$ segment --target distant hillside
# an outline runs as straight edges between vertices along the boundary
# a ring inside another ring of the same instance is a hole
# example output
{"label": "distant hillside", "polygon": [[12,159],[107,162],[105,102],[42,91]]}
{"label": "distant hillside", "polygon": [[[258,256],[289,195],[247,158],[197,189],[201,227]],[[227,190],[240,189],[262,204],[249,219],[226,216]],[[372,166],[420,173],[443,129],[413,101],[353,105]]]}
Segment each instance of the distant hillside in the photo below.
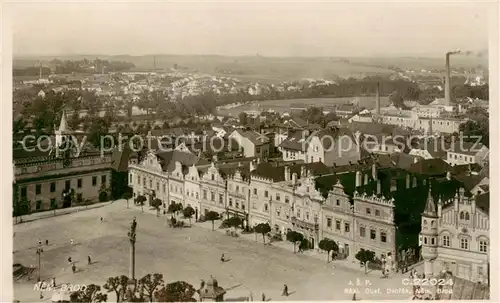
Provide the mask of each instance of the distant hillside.
{"label": "distant hillside", "polygon": [[[16,57],[13,63],[15,68],[34,66],[38,61],[47,62],[53,59],[66,60],[81,60],[85,59],[92,60],[96,59],[131,62],[140,70],[156,68],[162,70],[173,68],[188,71],[197,71],[217,75],[235,76],[244,80],[272,83],[307,78],[322,78],[332,80],[351,77],[358,78],[377,75],[387,75],[395,72],[393,66],[402,69],[442,69],[444,64],[444,59],[434,58],[338,58],[312,58],[288,57],[284,58],[256,56],[248,57],[235,57],[211,55],[151,55],[139,56],[119,55],[115,56],[95,55],[73,55],[71,56]],[[479,65],[487,66],[487,57],[480,58],[472,56],[457,56],[453,58],[453,67],[473,68]]]}

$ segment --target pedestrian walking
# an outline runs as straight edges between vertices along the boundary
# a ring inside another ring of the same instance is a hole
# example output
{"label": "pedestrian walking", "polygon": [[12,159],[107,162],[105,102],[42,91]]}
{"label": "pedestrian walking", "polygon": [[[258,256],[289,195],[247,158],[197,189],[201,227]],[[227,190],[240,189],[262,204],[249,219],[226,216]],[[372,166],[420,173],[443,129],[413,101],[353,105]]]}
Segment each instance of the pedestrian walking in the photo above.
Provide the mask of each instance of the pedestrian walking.
{"label": "pedestrian walking", "polygon": [[48,246],[49,245],[49,241],[47,240],[45,240],[46,245]]}
{"label": "pedestrian walking", "polygon": [[91,260],[91,256],[89,254],[87,258],[88,260],[88,265],[91,265],[92,264]]}
{"label": "pedestrian walking", "polygon": [[72,258],[70,257],[68,257],[68,262],[71,263],[72,263]]}
{"label": "pedestrian walking", "polygon": [[266,301],[266,297],[264,293],[262,293],[262,301],[265,302]]}
{"label": "pedestrian walking", "polygon": [[103,221],[103,217],[100,217],[101,224]]}
{"label": "pedestrian walking", "polygon": [[285,284],[284,286],[282,295],[284,296],[288,296],[288,286]]}
{"label": "pedestrian walking", "polygon": [[73,262],[72,269],[73,273],[76,273],[76,266]]}
{"label": "pedestrian walking", "polygon": [[39,238],[38,241],[38,245],[42,245],[42,242]]}
{"label": "pedestrian walking", "polygon": [[224,252],[221,257],[221,262],[224,263],[225,261],[225,259]]}
{"label": "pedestrian walking", "polygon": [[74,241],[71,237],[70,242],[72,246],[74,243]]}

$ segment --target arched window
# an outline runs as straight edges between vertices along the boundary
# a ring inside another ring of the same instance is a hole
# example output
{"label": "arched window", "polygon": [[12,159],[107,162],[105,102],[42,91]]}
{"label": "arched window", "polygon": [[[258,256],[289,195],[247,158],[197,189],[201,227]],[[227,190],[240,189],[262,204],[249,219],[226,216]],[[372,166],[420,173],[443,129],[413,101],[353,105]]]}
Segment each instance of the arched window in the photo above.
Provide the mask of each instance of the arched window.
{"label": "arched window", "polygon": [[470,217],[468,212],[466,212],[465,215],[465,220],[468,220],[466,221],[470,220]]}
{"label": "arched window", "polygon": [[435,227],[435,220],[431,220],[431,227]]}
{"label": "arched window", "polygon": [[427,226],[427,221],[425,219],[423,222],[424,227],[425,226]]}
{"label": "arched window", "polygon": [[464,212],[462,212],[464,211],[460,212],[460,219],[463,220],[464,218]]}

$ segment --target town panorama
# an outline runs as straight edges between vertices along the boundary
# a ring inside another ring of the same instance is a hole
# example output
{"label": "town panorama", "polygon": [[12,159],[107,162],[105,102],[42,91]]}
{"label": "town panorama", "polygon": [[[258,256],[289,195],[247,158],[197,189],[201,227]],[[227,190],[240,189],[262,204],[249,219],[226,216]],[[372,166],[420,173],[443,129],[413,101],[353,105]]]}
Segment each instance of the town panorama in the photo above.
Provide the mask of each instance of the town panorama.
{"label": "town panorama", "polygon": [[129,56],[123,55],[14,56],[13,65],[13,260],[14,301],[21,302],[139,302],[369,300],[486,300],[490,298],[489,143],[489,96],[487,51],[448,49],[435,58],[388,57],[384,58],[310,57],[276,57],[259,54],[248,56],[160,55]]}

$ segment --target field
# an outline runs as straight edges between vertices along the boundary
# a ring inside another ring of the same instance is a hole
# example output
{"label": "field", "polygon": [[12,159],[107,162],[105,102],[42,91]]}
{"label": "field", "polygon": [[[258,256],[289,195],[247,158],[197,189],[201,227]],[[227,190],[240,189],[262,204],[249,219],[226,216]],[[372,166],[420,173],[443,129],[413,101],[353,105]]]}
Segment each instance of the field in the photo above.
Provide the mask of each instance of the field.
{"label": "field", "polygon": [[[219,110],[219,114],[237,116],[240,112],[250,110],[267,110],[271,109],[277,112],[289,112],[293,108],[304,108],[313,106],[318,107],[322,107],[326,110],[331,110],[333,106],[352,102],[362,107],[371,108],[375,107],[375,97],[355,97],[353,98],[315,98],[297,99],[275,100],[260,101],[255,103],[243,105],[243,106],[235,108]],[[385,106],[389,105],[388,97],[381,97],[381,106]]]}
{"label": "field", "polygon": [[[303,255],[275,246],[264,245],[260,242],[243,238],[234,238],[217,231],[211,231],[211,223],[196,223],[192,228],[174,229],[167,227],[163,216],[158,217],[148,211],[141,213],[139,208],[132,206],[128,210],[123,200],[103,207],[66,215],[14,225],[14,262],[26,266],[38,264],[36,253],[37,239],[49,239],[49,246],[43,245],[44,250],[41,260],[41,278],[47,281],[56,276],[56,283],[88,284],[93,283],[102,285],[108,277],[124,274],[128,276],[129,260],[129,243],[126,235],[133,217],[137,215],[136,276],[141,277],[148,273],[162,273],[167,283],[183,279],[198,288],[201,280],[213,275],[227,291],[225,299],[229,301],[243,301],[252,293],[255,300],[259,300],[263,291],[269,300],[350,300],[353,295],[345,292],[350,281],[356,284],[357,278],[364,283],[368,280],[373,284],[367,288],[360,286],[358,298],[389,299],[407,299],[410,295],[406,294],[396,295],[387,293],[386,288],[397,289],[402,287],[401,276],[397,274],[388,279],[380,279],[380,272],[373,272],[366,276],[362,270],[345,267]],[[22,301],[38,301],[39,293],[32,290],[34,281],[25,281],[14,282],[15,299]],[[77,272],[73,274],[67,260],[70,255],[76,263]],[[284,284],[288,285],[291,294],[288,298],[280,295]],[[381,288],[381,294],[366,294],[367,289],[375,290]],[[230,261],[222,264],[219,259],[223,252]],[[87,265],[86,255],[92,255],[93,264]],[[110,292],[108,301],[115,301],[115,295]],[[46,292],[44,301],[48,301],[52,294]],[[70,244],[71,237],[75,240],[75,245]],[[100,222],[99,217],[104,216],[104,222]]]}

